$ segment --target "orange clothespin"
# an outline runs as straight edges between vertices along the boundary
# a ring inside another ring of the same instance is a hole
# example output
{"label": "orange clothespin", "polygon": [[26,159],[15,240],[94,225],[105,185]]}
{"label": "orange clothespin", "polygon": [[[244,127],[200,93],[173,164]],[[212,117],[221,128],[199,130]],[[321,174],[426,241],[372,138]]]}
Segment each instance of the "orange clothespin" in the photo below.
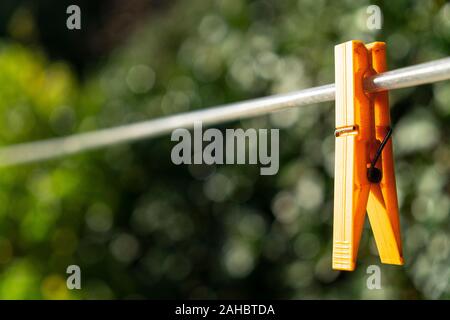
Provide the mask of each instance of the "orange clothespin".
{"label": "orange clothespin", "polygon": [[364,93],[363,82],[365,77],[386,71],[385,43],[377,42],[366,45],[359,41],[349,41],[335,47],[336,124],[334,221],[333,240],[333,254],[332,263],[333,269],[352,271],[355,267],[358,249],[364,222],[366,209],[382,263],[403,265],[397,198],[393,161],[388,96],[388,92]]}

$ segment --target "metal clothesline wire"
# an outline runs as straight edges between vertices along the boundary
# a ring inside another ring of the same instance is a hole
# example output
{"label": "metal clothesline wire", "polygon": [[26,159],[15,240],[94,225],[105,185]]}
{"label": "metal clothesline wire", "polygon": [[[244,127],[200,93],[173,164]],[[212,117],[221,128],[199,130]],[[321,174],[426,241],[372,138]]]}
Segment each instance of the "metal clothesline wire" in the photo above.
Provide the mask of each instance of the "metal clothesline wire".
{"label": "metal clothesline wire", "polygon": [[[0,148],[0,166],[7,166],[51,159],[116,144],[130,142],[166,134],[177,128],[192,128],[195,122],[200,122],[204,125],[210,125],[262,115],[275,111],[329,101],[333,101],[335,97],[335,84],[330,84],[298,91],[251,100],[212,107],[207,109],[183,113],[156,119],[84,133],[41,141],[24,143]],[[450,79],[450,57],[378,74],[365,79],[364,88],[366,92],[376,92],[420,85]]]}

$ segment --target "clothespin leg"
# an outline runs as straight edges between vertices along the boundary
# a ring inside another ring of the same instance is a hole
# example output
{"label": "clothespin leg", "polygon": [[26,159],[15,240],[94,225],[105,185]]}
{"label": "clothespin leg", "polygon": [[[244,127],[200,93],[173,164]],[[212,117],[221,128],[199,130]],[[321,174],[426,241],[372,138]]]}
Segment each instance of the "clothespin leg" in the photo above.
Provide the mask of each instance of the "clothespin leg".
{"label": "clothespin leg", "polygon": [[[372,184],[367,209],[369,218],[382,262],[392,264],[403,264],[399,217],[393,158],[392,139],[389,139],[383,149],[381,157],[377,164],[380,168],[382,173],[382,178],[379,184]],[[388,92],[374,93],[373,102],[375,126],[375,135],[378,142],[382,141],[388,132],[390,125],[390,113],[388,97]],[[387,71],[386,56],[386,44],[378,41],[367,45],[373,70],[378,73]]]}
{"label": "clothespin leg", "polygon": [[403,264],[403,259],[401,251],[401,246],[396,235],[397,232],[396,227],[392,222],[385,205],[381,188],[378,184],[373,184],[370,190],[367,208],[368,216],[380,257],[382,263],[401,265]]}

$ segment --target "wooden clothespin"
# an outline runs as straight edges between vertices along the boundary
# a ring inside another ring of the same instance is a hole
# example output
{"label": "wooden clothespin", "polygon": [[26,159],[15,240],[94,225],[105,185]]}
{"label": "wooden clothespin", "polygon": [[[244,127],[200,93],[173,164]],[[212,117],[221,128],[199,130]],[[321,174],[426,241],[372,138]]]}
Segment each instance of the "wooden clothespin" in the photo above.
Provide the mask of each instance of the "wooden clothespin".
{"label": "wooden clothespin", "polygon": [[333,269],[352,271],[355,267],[358,249],[367,209],[370,223],[382,263],[403,265],[396,187],[394,171],[388,98],[388,92],[364,93],[363,80],[368,76],[386,71],[385,43],[377,42],[366,45],[359,41],[349,41],[335,47],[336,124],[335,172],[333,250],[332,263]]}

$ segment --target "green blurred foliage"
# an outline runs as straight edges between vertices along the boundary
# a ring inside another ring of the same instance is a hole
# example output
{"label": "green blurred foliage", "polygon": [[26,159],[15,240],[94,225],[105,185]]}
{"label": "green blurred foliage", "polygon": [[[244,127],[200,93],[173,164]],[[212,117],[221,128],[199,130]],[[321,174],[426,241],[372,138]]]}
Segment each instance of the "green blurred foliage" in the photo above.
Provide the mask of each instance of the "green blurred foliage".
{"label": "green blurred foliage", "polygon": [[[123,145],[58,160],[0,170],[0,298],[50,299],[169,298],[450,298],[450,242],[448,217],[450,210],[450,150],[449,146],[450,82],[391,92],[397,179],[406,265],[401,267],[380,264],[369,225],[365,228],[359,254],[359,266],[353,274],[331,271],[334,150],[334,115],[332,103],[291,110],[219,126],[223,128],[280,128],[280,170],[277,176],[260,176],[257,166],[174,166],[170,159],[171,142],[169,136],[128,145]],[[0,144],[5,145],[103,128],[260,96],[290,91],[334,82],[333,45],[352,39],[387,41],[390,67],[396,68],[447,56],[450,48],[450,5],[444,1],[413,1],[377,2],[384,14],[383,30],[373,31],[366,28],[368,1],[346,1],[304,0],[294,1],[193,0],[176,2],[168,9],[151,16],[86,79],[81,82],[67,63],[48,60],[43,51],[4,39],[0,46]],[[80,265],[82,272],[82,290],[67,290],[65,269],[70,264]],[[367,290],[366,267],[373,264],[381,265],[382,290]]]}

